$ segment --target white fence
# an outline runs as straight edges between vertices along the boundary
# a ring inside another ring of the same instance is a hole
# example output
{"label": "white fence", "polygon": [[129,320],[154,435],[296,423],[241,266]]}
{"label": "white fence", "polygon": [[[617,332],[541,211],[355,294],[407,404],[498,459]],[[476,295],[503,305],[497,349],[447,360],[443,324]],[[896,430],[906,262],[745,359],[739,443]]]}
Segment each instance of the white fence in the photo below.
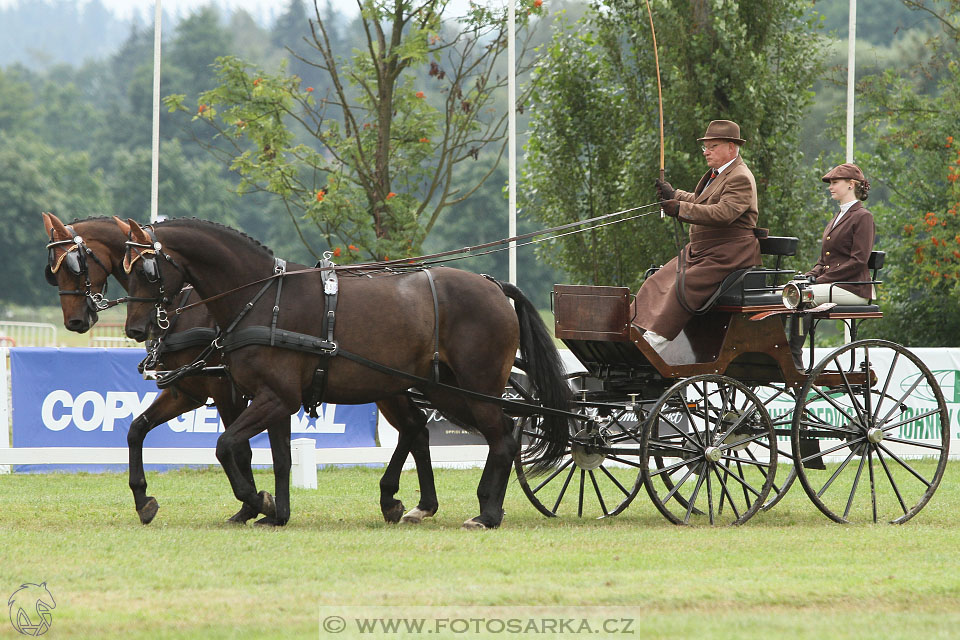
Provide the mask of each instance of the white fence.
{"label": "white fence", "polygon": [[57,340],[57,330],[53,324],[43,323],[8,321],[0,321],[0,346],[5,347],[21,346],[19,347],[55,347]]}

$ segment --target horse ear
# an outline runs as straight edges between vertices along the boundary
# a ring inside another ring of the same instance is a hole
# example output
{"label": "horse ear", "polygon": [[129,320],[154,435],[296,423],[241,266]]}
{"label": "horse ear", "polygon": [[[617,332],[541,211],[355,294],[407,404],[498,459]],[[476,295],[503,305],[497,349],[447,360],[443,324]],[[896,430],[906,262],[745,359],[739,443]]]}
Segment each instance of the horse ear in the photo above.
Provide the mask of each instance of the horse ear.
{"label": "horse ear", "polygon": [[43,215],[44,225],[48,236],[56,240],[69,240],[72,236],[61,221],[54,214],[44,212]]}
{"label": "horse ear", "polygon": [[118,217],[113,215],[114,220],[122,232],[125,236],[129,237],[130,231],[130,225],[125,222]]}
{"label": "horse ear", "polygon": [[153,241],[142,229],[136,221],[132,219],[128,219],[128,223],[130,228],[130,236],[131,240],[144,244],[152,245]]}

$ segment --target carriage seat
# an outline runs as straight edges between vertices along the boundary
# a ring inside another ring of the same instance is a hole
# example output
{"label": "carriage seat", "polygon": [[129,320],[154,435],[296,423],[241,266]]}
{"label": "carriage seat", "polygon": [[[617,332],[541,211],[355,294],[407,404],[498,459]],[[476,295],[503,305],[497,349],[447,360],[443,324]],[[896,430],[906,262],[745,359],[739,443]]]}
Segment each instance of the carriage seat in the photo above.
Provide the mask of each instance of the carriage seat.
{"label": "carriage seat", "polygon": [[725,278],[718,289],[714,302],[715,306],[734,307],[769,305],[782,305],[780,286],[770,282],[771,275],[777,274],[775,270],[754,267],[735,271]]}
{"label": "carriage seat", "polygon": [[767,236],[758,238],[761,255],[784,256],[795,256],[799,243],[799,238],[792,237]]}
{"label": "carriage seat", "polygon": [[799,237],[759,236],[758,240],[761,255],[776,256],[776,261],[773,270],[759,267],[738,270],[727,276],[721,284],[715,296],[714,304],[718,306],[731,306],[735,307],[782,304],[779,279],[783,257],[795,256],[799,245]]}

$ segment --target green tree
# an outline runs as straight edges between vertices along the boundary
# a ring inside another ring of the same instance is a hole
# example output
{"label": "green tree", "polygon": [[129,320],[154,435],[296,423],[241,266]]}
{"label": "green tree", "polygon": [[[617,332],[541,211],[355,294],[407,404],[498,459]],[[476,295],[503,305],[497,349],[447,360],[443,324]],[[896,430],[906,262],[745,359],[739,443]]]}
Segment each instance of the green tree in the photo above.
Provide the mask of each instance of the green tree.
{"label": "green tree", "polygon": [[[799,145],[801,117],[813,98],[810,88],[820,66],[821,40],[804,12],[804,0],[754,0],[739,3],[656,0],[652,4],[659,48],[664,97],[666,176],[677,187],[692,189],[705,169],[697,140],[710,120],[722,118],[737,121],[748,141],[741,153],[757,177],[761,224],[775,234],[800,236],[805,255],[797,261],[804,264],[814,255],[817,230],[800,223],[806,204],[814,199],[818,175],[804,164]],[[526,213],[551,224],[629,208],[656,200],[652,182],[658,173],[657,91],[652,40],[646,5],[641,0],[595,2],[594,11],[574,28],[558,33],[537,67],[537,92],[532,111],[524,189]],[[543,251],[544,258],[566,267],[582,282],[636,286],[646,267],[669,257],[676,249],[663,225],[647,219],[617,228],[568,238],[556,252]]]}
{"label": "green tree", "polygon": [[0,218],[4,233],[0,235],[0,270],[5,275],[0,284],[0,300],[8,303],[27,304],[49,303],[51,290],[44,280],[41,266],[45,260],[44,243],[40,213],[49,210],[65,220],[103,214],[107,209],[102,174],[90,170],[89,157],[82,153],[64,153],[46,145],[29,135],[12,135],[0,132],[0,203]]}
{"label": "green tree", "polygon": [[[907,70],[889,70],[862,79],[858,86],[867,108],[861,116],[864,138],[873,142],[873,149],[856,157],[867,173],[887,190],[889,201],[874,206],[880,238],[880,248],[889,253],[881,295],[886,319],[867,328],[870,334],[909,344],[928,346],[960,346],[960,319],[955,312],[960,303],[960,106],[960,0],[933,2],[905,0],[904,4],[911,6],[938,28],[926,44],[927,57]],[[931,77],[937,86],[930,89]]]}
{"label": "green tree", "polygon": [[[453,180],[455,166],[476,157],[489,144],[503,151],[507,116],[495,100],[507,81],[501,70],[506,44],[506,15],[473,4],[461,29],[444,28],[445,0],[364,0],[360,17],[365,41],[348,57],[333,48],[334,41],[316,5],[310,27],[312,38],[311,63],[328,75],[333,91],[317,96],[316,88],[287,73],[270,74],[234,57],[218,59],[219,86],[200,95],[197,107],[187,107],[185,95],[168,97],[168,106],[194,114],[195,120],[211,125],[225,139],[236,143],[230,154],[231,167],[243,177],[243,188],[265,190],[282,198],[292,221],[316,225],[328,248],[341,251],[341,260],[397,258],[416,255],[443,210],[473,194],[480,184],[456,185]],[[309,138],[310,144],[297,143],[297,135]],[[422,69],[430,83],[417,78]]]}

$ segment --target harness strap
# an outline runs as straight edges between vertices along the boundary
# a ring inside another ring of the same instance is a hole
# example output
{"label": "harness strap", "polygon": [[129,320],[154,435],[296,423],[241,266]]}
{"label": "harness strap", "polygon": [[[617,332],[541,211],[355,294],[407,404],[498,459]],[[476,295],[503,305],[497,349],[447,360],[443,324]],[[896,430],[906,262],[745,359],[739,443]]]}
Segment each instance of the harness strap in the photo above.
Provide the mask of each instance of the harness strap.
{"label": "harness strap", "polygon": [[434,312],[434,351],[432,365],[432,381],[437,384],[440,378],[439,367],[440,360],[439,349],[439,332],[440,324],[438,298],[436,288],[433,277],[429,269],[424,270],[430,287],[432,296]]}

